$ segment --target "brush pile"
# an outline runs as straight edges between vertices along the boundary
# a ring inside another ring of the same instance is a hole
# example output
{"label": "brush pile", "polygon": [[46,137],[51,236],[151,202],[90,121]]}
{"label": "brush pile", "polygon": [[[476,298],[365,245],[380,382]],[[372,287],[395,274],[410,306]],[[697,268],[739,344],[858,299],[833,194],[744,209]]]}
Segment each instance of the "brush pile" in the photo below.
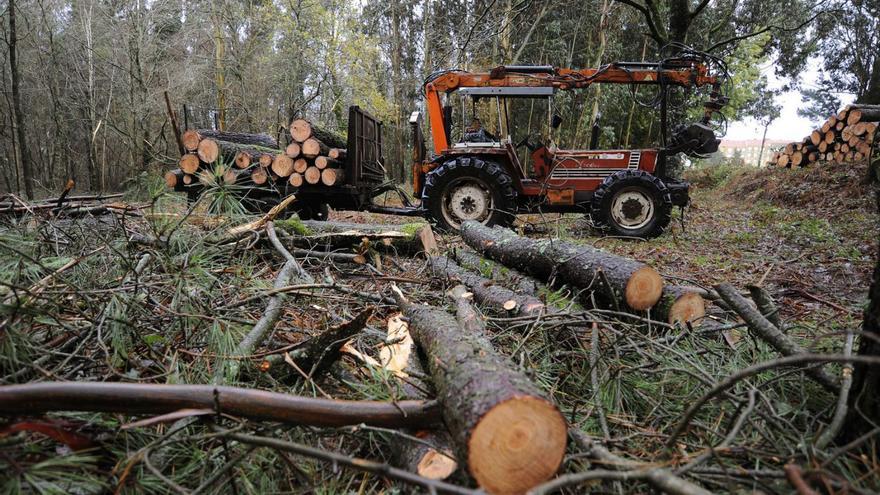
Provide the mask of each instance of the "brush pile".
{"label": "brush pile", "polygon": [[[187,493],[353,492],[522,493],[579,492],[587,486],[608,491],[698,494],[755,490],[786,492],[788,471],[818,464],[804,454],[804,444],[827,432],[838,391],[840,369],[807,352],[811,340],[794,329],[786,333],[774,302],[757,288],[751,303],[727,283],[710,288],[676,285],[648,264],[581,243],[529,237],[468,221],[459,237],[437,239],[427,223],[388,224],[371,217],[355,222],[279,219],[297,199],[290,195],[259,218],[200,215],[207,193],[190,206],[174,195],[164,195],[133,218],[126,217],[88,226],[48,219],[7,225],[0,237],[4,340],[0,358],[0,413],[9,420],[0,432],[0,467],[10,483],[27,483],[36,490],[81,493],[144,491]],[[870,459],[829,449],[826,444],[811,447],[827,464],[828,476],[815,481],[842,490],[865,487]],[[236,143],[251,156],[272,143]],[[206,141],[232,142],[204,133],[194,148]]]}
{"label": "brush pile", "polygon": [[[273,137],[263,134],[251,134],[210,130],[186,130],[182,135],[181,142],[185,151],[179,161],[177,169],[167,172],[165,178],[167,186],[176,191],[188,191],[197,195],[203,185],[218,181],[228,185],[240,186],[242,196],[260,196],[267,192],[282,197],[305,185],[337,186],[345,183],[346,140],[337,134],[319,127],[304,119],[295,119],[289,126],[290,139],[282,149]],[[262,194],[254,194],[248,189],[259,189]]]}
{"label": "brush pile", "polygon": [[859,162],[869,157],[875,144],[875,136],[880,118],[880,105],[850,105],[841,110],[838,114],[830,116],[823,125],[801,141],[787,144],[783,149],[773,154],[768,162],[768,166],[785,167],[804,167],[819,161],[842,163]]}

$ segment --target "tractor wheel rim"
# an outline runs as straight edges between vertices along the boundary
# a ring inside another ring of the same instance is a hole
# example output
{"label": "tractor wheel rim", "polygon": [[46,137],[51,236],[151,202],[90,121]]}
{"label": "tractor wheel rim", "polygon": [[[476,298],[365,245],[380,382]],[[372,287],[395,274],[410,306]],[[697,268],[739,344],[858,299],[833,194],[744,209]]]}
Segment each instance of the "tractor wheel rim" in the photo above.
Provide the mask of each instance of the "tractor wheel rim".
{"label": "tractor wheel rim", "polygon": [[614,197],[611,207],[612,220],[623,229],[636,230],[645,226],[653,219],[654,213],[654,204],[650,197],[643,191],[639,189],[626,189],[617,193]]}
{"label": "tractor wheel rim", "polygon": [[488,220],[493,207],[491,194],[486,184],[479,179],[468,177],[458,179],[449,184],[444,192],[442,200],[442,212],[446,221],[455,228],[459,228],[462,222],[469,220],[473,220],[484,223]]}

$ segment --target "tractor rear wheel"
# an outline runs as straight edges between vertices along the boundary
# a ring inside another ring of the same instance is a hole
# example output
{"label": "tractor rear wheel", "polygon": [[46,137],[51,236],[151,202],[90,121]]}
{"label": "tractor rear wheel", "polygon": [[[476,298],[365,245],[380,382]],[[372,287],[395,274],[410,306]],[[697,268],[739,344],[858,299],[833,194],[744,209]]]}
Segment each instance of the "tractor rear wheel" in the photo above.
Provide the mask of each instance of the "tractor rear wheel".
{"label": "tractor rear wheel", "polygon": [[496,225],[509,226],[514,220],[516,194],[511,177],[500,164],[477,157],[461,157],[446,162],[426,175],[422,198],[422,203],[439,228],[448,231],[458,231],[465,220],[474,220],[489,226]]}
{"label": "tractor rear wheel", "polygon": [[591,204],[591,217],[596,226],[619,236],[628,237],[650,238],[661,235],[671,221],[672,201],[667,187],[658,177],[641,170],[624,170],[607,177],[594,193]]}

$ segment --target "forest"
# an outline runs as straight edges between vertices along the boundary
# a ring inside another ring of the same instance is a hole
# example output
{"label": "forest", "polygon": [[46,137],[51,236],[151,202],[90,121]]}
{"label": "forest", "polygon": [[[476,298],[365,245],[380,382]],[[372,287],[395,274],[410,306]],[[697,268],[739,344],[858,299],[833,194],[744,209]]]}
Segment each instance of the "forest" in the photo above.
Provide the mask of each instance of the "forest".
{"label": "forest", "polygon": [[[880,1],[870,0],[322,0],[112,1],[0,0],[0,490],[4,493],[317,493],[669,493],[876,493],[880,488],[880,138]],[[730,127],[746,123],[761,152],[753,164],[722,149]],[[798,94],[797,115],[813,126],[805,135],[791,124],[791,94]],[[768,130],[792,142],[764,149]]]}

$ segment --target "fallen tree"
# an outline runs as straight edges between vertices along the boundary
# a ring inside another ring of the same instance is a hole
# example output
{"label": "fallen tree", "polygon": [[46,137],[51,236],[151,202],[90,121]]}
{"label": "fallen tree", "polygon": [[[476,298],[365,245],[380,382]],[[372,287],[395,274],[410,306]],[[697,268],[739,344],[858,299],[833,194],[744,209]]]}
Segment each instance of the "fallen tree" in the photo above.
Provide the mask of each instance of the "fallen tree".
{"label": "fallen tree", "polygon": [[409,302],[397,287],[392,287],[397,303],[409,319],[411,335],[427,357],[428,370],[436,387],[438,400],[442,403],[444,419],[454,440],[459,459],[467,462],[468,470],[481,487],[492,493],[521,493],[547,479],[558,470],[565,450],[567,426],[558,409],[520,372],[514,369],[507,359],[496,352],[484,335],[465,331],[456,319],[442,310]]}
{"label": "fallen tree", "polygon": [[463,239],[469,246],[488,257],[503,264],[523,271],[547,282],[557,279],[576,288],[594,292],[603,303],[615,308],[643,311],[653,307],[662,297],[663,280],[654,268],[639,262],[618,256],[590,247],[553,239],[535,240],[520,236],[507,229],[489,227],[474,221],[462,223],[461,234]]}
{"label": "fallen tree", "polygon": [[483,275],[504,285],[511,288],[516,292],[527,295],[537,296],[539,292],[539,282],[518,270],[502,266],[490,260],[484,258],[472,250],[464,248],[452,250],[451,255],[460,266]]}

